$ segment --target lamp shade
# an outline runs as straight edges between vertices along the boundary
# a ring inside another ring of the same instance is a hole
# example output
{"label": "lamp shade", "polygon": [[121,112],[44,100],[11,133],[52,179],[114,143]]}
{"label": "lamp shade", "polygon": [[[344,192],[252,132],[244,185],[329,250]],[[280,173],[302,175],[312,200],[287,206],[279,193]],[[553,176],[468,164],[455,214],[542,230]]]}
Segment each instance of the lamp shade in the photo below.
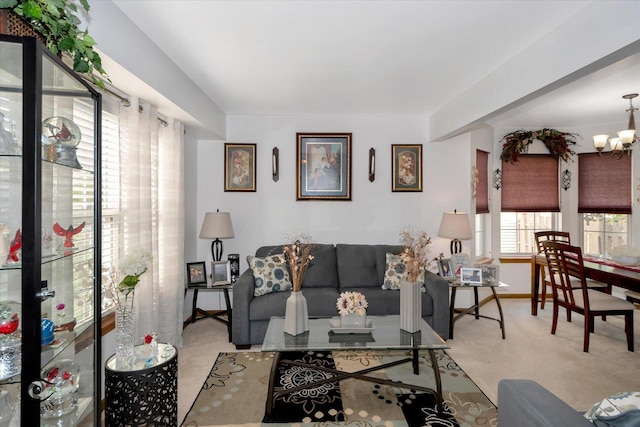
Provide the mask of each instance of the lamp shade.
{"label": "lamp shade", "polygon": [[207,212],[203,221],[199,236],[202,239],[221,239],[234,238],[234,232],[231,219],[229,212]]}
{"label": "lamp shade", "polygon": [[442,218],[438,234],[439,237],[461,240],[468,240],[472,238],[472,234],[469,219],[467,213],[453,211],[455,212],[444,212]]}

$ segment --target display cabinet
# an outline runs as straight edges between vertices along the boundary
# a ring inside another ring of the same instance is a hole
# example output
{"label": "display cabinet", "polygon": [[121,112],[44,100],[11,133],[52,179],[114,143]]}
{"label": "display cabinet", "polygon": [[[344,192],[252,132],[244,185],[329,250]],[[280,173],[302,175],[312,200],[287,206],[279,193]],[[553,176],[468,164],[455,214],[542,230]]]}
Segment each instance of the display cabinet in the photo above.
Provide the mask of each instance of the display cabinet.
{"label": "display cabinet", "polygon": [[100,141],[101,99],[97,92],[33,37],[0,36],[0,425],[49,426],[99,425],[101,315],[100,298]]}

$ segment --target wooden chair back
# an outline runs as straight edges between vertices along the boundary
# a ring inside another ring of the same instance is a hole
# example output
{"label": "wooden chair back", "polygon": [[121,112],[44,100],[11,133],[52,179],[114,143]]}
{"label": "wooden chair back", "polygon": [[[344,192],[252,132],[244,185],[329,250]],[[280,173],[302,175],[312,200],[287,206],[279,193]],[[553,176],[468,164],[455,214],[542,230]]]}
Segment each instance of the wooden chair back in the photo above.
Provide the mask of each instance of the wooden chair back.
{"label": "wooden chair back", "polygon": [[[557,300],[558,305],[563,306],[573,311],[579,307],[588,310],[589,305],[587,289],[587,284],[584,271],[582,252],[580,247],[567,244],[551,240],[546,240],[541,243],[542,250],[547,259],[548,267],[550,271],[550,279],[552,286],[554,300]],[[583,311],[580,308],[576,311]]]}
{"label": "wooden chair back", "polygon": [[539,254],[544,254],[542,246],[542,242],[549,241],[555,241],[564,243],[571,244],[570,233],[568,232],[552,230],[547,230],[545,231],[540,231],[534,233],[537,249]]}

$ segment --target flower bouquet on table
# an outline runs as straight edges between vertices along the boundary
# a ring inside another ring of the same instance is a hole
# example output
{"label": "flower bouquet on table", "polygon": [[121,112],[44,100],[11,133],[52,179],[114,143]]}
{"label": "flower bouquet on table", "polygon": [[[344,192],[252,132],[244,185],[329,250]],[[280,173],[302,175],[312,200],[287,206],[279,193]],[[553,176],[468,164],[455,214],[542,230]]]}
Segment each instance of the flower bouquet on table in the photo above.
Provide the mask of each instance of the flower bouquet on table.
{"label": "flower bouquet on table", "polygon": [[368,303],[364,295],[359,292],[348,292],[342,292],[336,303],[336,307],[340,315],[340,324],[341,328],[366,328],[366,311],[368,307]]}
{"label": "flower bouquet on table", "polygon": [[640,264],[640,250],[628,245],[623,245],[618,247],[612,248],[609,252],[609,254],[614,261],[619,264],[623,265],[634,266]]}

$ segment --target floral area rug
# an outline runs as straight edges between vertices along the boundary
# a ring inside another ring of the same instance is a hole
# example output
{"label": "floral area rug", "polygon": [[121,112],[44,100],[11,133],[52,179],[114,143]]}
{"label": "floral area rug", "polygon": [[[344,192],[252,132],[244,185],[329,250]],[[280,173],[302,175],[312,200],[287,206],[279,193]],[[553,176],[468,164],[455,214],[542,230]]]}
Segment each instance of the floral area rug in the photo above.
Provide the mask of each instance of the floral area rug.
{"label": "floral area rug", "polygon": [[[300,426],[363,426],[378,427],[423,426],[464,427],[497,425],[497,409],[455,362],[444,351],[436,351],[442,382],[446,414],[437,414],[434,395],[352,379],[326,383],[318,387],[287,395],[277,400],[270,418],[265,417],[265,407],[269,376],[274,354],[270,352],[221,353],[182,424],[189,427],[220,426]],[[362,351],[309,352],[299,353],[294,356],[305,362],[351,372],[409,357],[410,353],[401,351]],[[382,378],[435,388],[435,382],[428,352],[420,352],[420,375],[414,375],[410,363],[395,366],[369,374]],[[322,371],[288,365],[280,365],[277,387],[287,388],[328,375]]]}

